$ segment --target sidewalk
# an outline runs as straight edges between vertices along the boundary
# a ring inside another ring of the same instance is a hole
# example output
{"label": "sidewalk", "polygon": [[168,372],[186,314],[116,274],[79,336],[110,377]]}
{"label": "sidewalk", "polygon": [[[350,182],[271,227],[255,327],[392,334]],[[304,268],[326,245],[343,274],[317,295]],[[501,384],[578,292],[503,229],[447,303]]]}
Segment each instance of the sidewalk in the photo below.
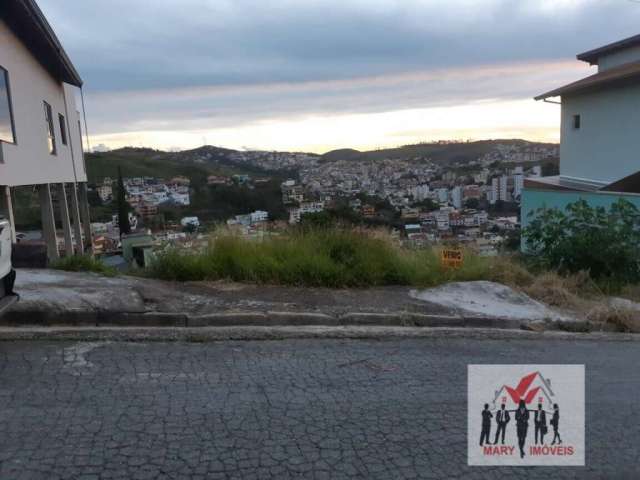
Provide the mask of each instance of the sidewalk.
{"label": "sidewalk", "polygon": [[126,276],[110,278],[88,273],[76,273],[51,270],[19,270],[15,287],[22,299],[0,319],[1,326],[51,326],[58,325],[104,327],[112,326],[173,327],[274,326],[346,326],[373,325],[382,326],[523,329],[535,330],[556,329],[570,322],[577,331],[583,328],[575,320],[504,286],[488,282],[453,283],[432,289],[418,290],[406,287],[385,287],[365,289],[332,289],[240,284],[225,282],[174,283]]}

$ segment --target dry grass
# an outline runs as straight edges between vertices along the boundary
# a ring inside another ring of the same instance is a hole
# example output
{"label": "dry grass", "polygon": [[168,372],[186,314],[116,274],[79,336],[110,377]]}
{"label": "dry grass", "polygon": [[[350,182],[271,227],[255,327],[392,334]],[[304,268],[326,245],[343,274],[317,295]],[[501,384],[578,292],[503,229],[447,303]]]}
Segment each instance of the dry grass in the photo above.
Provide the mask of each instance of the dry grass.
{"label": "dry grass", "polygon": [[544,302],[549,305],[560,308],[581,310],[590,309],[593,302],[602,302],[605,298],[603,293],[591,279],[587,273],[581,272],[573,275],[565,276],[560,275],[554,272],[546,272],[536,277],[534,281],[528,286],[521,289],[530,296]]}
{"label": "dry grass", "polygon": [[[624,304],[613,304],[605,293],[591,278],[587,272],[581,272],[571,275],[561,275],[556,272],[543,272],[536,275],[525,268],[517,258],[509,257],[499,257],[493,260],[490,269],[490,280],[502,283],[520,291],[539,301],[597,325],[614,325],[620,332],[640,333],[640,312]],[[621,296],[634,301],[640,300],[640,285],[626,286]]]}
{"label": "dry grass", "polygon": [[640,284],[636,284],[634,285],[628,285],[622,288],[620,295],[622,297],[630,300],[636,302],[640,302]]}
{"label": "dry grass", "polygon": [[589,311],[592,307],[605,299],[604,294],[585,271],[570,275],[561,275],[555,272],[542,272],[536,275],[530,271],[515,257],[504,256],[493,259],[490,269],[490,280],[504,284],[521,291],[533,298],[551,306],[563,309]]}
{"label": "dry grass", "polygon": [[583,299],[571,291],[565,284],[565,279],[554,273],[545,273],[535,279],[532,285],[523,289],[524,292],[531,297],[541,301],[548,305],[565,309],[574,309],[583,303]]}
{"label": "dry grass", "polygon": [[594,323],[611,324],[615,326],[619,331],[629,333],[640,333],[640,311],[635,310],[628,308],[602,304],[596,307],[589,312],[586,319]]}
{"label": "dry grass", "polygon": [[513,288],[522,289],[531,286],[534,282],[536,277],[525,268],[522,263],[512,256],[500,256],[491,259],[488,280],[504,284]]}

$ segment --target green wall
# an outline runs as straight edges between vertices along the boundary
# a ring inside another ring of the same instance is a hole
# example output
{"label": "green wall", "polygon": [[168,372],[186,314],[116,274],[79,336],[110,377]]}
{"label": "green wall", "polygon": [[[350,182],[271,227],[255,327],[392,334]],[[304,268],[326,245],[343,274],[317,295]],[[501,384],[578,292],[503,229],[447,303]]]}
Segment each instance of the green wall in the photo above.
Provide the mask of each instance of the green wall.
{"label": "green wall", "polygon": [[[626,194],[603,192],[569,192],[533,189],[524,188],[522,192],[521,203],[521,225],[524,230],[530,222],[529,213],[534,212],[540,208],[557,208],[563,211],[569,203],[573,203],[581,199],[586,200],[591,206],[602,206],[608,208],[620,198],[627,200],[640,209],[640,195],[636,194]],[[524,237],[522,240],[522,247],[524,250]]]}

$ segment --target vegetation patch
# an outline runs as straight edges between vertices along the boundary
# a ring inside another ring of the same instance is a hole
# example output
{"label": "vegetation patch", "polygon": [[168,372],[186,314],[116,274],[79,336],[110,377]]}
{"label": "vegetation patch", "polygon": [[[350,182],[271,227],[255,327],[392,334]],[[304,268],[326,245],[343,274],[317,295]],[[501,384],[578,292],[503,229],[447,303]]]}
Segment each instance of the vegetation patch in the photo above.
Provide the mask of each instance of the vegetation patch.
{"label": "vegetation patch", "polygon": [[91,272],[100,274],[106,276],[113,276],[117,275],[117,270],[104,264],[103,262],[90,256],[85,255],[83,256],[71,256],[62,258],[51,263],[51,268],[59,270],[78,272]]}
{"label": "vegetation patch", "polygon": [[640,212],[636,206],[621,198],[609,208],[591,206],[583,199],[568,205],[564,211],[557,209],[540,209],[533,213],[533,217],[528,227],[522,232],[530,257],[530,261],[536,266],[543,269],[572,274],[582,271],[587,271],[591,277],[608,290],[617,289],[626,284],[640,282]]}
{"label": "vegetation patch", "polygon": [[393,285],[433,286],[451,281],[466,281],[486,279],[490,271],[490,260],[466,253],[464,265],[461,269],[448,269],[441,266],[438,250],[410,250],[399,247],[387,236],[377,231],[332,229],[326,230],[292,230],[289,234],[260,241],[254,241],[231,235],[224,235],[215,239],[206,251],[198,253],[170,250],[159,255],[147,272],[152,277],[168,280],[191,281],[229,279],[233,281],[333,288]]}

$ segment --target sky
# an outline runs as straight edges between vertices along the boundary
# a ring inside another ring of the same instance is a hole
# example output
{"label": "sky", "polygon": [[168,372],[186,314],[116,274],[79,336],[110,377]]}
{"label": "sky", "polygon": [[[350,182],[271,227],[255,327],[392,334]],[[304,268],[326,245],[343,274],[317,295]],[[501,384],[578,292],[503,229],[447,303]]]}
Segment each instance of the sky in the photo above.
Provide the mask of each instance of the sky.
{"label": "sky", "polygon": [[559,106],[532,100],[534,96],[593,73],[595,68],[575,59],[575,54],[640,33],[640,0],[399,0],[108,0],[37,0],[83,78],[91,146],[142,146],[163,149],[188,149],[206,144],[236,148],[322,152],[337,148],[370,149],[445,139],[523,138],[538,141],[559,141]]}

